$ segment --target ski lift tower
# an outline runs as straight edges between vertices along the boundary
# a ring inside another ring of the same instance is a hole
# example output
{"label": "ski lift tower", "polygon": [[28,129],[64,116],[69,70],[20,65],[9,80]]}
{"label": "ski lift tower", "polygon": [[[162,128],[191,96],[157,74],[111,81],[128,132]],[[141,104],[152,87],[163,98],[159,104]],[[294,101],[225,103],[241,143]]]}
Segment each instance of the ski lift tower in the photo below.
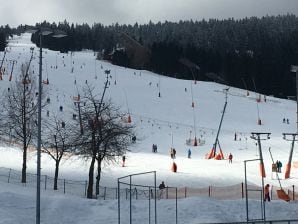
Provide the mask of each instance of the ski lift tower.
{"label": "ski lift tower", "polygon": [[[292,142],[289,156],[288,162],[286,166],[285,179],[289,178],[290,176],[291,166],[293,153],[295,141],[298,141],[297,137],[298,133],[283,133],[283,139],[287,141],[291,141]],[[291,139],[290,137],[291,135]]]}
{"label": "ski lift tower", "polygon": [[[260,170],[261,175],[264,179],[266,176],[265,169],[263,159],[261,144],[261,140],[265,140],[270,139],[270,135],[271,133],[252,132],[251,134],[251,138],[257,141],[258,143],[259,148]],[[261,137],[263,136],[265,135],[265,137]]]}
{"label": "ski lift tower", "polygon": [[[223,91],[225,94],[225,102],[221,118],[219,126],[216,137],[215,142],[213,145],[212,149],[207,158],[208,159],[214,158],[216,155],[216,148],[218,143],[219,147],[220,147],[218,138],[221,128],[222,123],[226,108],[227,104],[227,96],[229,89],[230,88],[225,88],[227,89],[223,89]],[[222,152],[221,153],[221,157],[223,157]]]}

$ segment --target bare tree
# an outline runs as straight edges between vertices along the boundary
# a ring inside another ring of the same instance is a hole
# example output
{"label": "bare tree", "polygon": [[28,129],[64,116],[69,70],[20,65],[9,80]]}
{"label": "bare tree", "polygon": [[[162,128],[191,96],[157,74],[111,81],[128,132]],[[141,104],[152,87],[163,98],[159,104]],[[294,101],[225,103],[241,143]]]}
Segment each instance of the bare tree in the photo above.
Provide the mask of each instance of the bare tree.
{"label": "bare tree", "polygon": [[84,102],[82,106],[78,107],[80,110],[81,117],[79,122],[82,123],[83,131],[78,131],[80,138],[78,138],[80,142],[77,146],[77,153],[82,156],[91,160],[89,170],[89,178],[87,192],[87,197],[92,198],[93,194],[94,176],[95,164],[97,160],[97,189],[99,186],[102,162],[105,160],[109,162],[114,161],[119,156],[124,154],[127,150],[130,143],[133,127],[132,125],[122,122],[121,118],[124,115],[119,112],[119,109],[114,107],[111,101],[103,101],[104,91],[101,97],[94,95],[94,88],[87,86],[83,91],[82,101]]}
{"label": "bare tree", "polygon": [[59,169],[60,163],[63,157],[67,155],[70,156],[72,147],[73,139],[72,130],[73,126],[71,121],[67,121],[67,125],[64,120],[55,115],[47,120],[44,124],[42,131],[42,152],[48,154],[55,162],[54,187],[53,185],[54,190],[58,190],[58,183]]}
{"label": "bare tree", "polygon": [[38,92],[36,92],[36,83],[34,78],[29,73],[29,64],[21,66],[21,73],[11,85],[8,90],[4,91],[4,97],[2,101],[1,116],[1,123],[3,135],[10,138],[12,140],[17,144],[22,144],[23,157],[22,172],[22,177],[21,182],[26,184],[26,176],[27,150],[33,139],[36,135],[37,105],[37,98]]}

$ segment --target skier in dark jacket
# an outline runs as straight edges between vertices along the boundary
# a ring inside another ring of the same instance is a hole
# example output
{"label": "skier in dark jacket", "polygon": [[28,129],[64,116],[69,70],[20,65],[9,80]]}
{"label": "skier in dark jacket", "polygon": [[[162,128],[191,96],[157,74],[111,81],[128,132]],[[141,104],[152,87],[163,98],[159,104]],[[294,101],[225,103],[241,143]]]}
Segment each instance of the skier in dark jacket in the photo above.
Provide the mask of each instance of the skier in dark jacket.
{"label": "skier in dark jacket", "polygon": [[126,166],[125,165],[126,156],[125,158],[125,156],[122,156],[122,167]]}
{"label": "skier in dark jacket", "polygon": [[230,153],[228,157],[229,161],[229,163],[232,163],[233,155]]}
{"label": "skier in dark jacket", "polygon": [[159,189],[160,193],[159,191],[159,197],[160,199],[163,198],[164,190],[166,187],[164,183],[164,181],[161,181],[163,182],[159,185]]}
{"label": "skier in dark jacket", "polygon": [[191,158],[191,149],[189,147],[188,152],[188,158]]}

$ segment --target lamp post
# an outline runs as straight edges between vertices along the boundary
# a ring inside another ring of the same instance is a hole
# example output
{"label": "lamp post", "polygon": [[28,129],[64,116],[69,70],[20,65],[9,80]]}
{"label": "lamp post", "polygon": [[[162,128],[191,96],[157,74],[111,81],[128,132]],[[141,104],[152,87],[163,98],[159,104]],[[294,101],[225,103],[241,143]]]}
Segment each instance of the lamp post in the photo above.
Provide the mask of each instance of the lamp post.
{"label": "lamp post", "polygon": [[59,30],[59,34],[55,34],[54,31],[53,30],[34,27],[33,29],[27,30],[27,32],[32,33],[38,33],[39,37],[39,49],[40,53],[39,62],[39,66],[38,93],[38,121],[37,125],[38,125],[37,146],[37,181],[36,202],[36,224],[40,224],[40,189],[41,169],[41,112],[42,104],[41,106],[42,100],[42,36],[53,34],[52,37],[59,38],[61,38],[67,36],[66,34],[60,31]]}
{"label": "lamp post", "polygon": [[296,95],[297,109],[296,114],[297,112],[297,122],[296,120],[297,124],[297,134],[298,132],[298,66],[294,65],[292,65],[291,68],[291,72],[295,72],[296,74]]}

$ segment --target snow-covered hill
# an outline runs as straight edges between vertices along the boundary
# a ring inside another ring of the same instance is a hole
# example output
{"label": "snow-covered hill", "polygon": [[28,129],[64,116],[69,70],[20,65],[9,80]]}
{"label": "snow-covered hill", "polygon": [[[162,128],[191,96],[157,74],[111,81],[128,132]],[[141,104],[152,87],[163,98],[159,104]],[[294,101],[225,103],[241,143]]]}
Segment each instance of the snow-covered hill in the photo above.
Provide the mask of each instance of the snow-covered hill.
{"label": "snow-covered hill", "polygon": [[[206,160],[205,155],[210,152],[215,140],[225,101],[225,95],[224,91],[228,86],[207,82],[180,80],[163,76],[146,71],[135,70],[112,65],[108,62],[95,60],[96,56],[93,52],[87,51],[64,54],[44,49],[43,54],[43,75],[44,79],[48,78],[50,84],[44,86],[51,100],[49,111],[51,116],[54,113],[63,113],[67,123],[67,119],[72,119],[73,96],[77,96],[86,82],[95,86],[100,94],[103,90],[104,82],[106,77],[105,70],[110,70],[110,84],[107,90],[106,99],[110,99],[124,111],[129,111],[133,122],[136,126],[137,140],[127,155],[126,168],[119,164],[105,164],[103,171],[101,186],[115,186],[118,177],[130,174],[155,170],[157,174],[158,183],[163,180],[170,186],[199,188],[212,185],[219,186],[227,186],[244,182],[244,160],[254,159],[258,157],[256,142],[250,138],[252,132],[271,132],[271,138],[262,142],[264,161],[267,175],[265,182],[278,186],[277,180],[271,179],[271,160],[268,150],[270,146],[275,160],[281,160],[284,165],[282,169],[284,173],[290,150],[290,142],[283,140],[282,133],[291,133],[297,131],[296,118],[296,102],[266,96],[266,103],[262,94],[260,103],[255,102],[260,94],[251,92],[248,97],[245,90],[230,87],[227,96],[227,106],[219,138],[220,144],[225,156],[231,152],[234,156],[233,164],[229,164],[227,160]],[[7,69],[0,84],[0,92],[6,91],[11,83],[8,79],[12,64],[11,60],[18,60],[13,73],[12,83],[19,72],[21,64],[29,60],[30,56],[30,47],[34,47],[34,58],[31,68],[31,73],[38,74],[38,50],[30,41],[30,35],[24,34],[20,37],[15,37],[9,41],[8,50],[3,66]],[[71,158],[62,162],[59,177],[80,180],[87,180],[88,163],[81,161],[76,158]],[[0,167],[9,167],[20,170],[22,161],[21,152],[14,148],[1,147]],[[258,162],[249,164],[248,174],[249,182],[260,185],[260,177]],[[54,162],[44,154],[42,160],[42,173],[53,176]],[[293,168],[290,179],[282,180],[282,186],[297,185],[298,170]],[[175,147],[177,154],[176,162],[178,167],[178,173],[171,172],[171,166],[173,161],[170,157],[169,150],[171,146]],[[34,173],[36,169],[35,151],[29,154],[28,172]],[[186,145],[186,140],[195,136],[201,140],[202,144],[196,147]],[[208,199],[197,199],[193,202],[185,200],[181,204],[196,207],[192,204],[202,203],[207,204]],[[230,206],[235,203],[235,209],[245,202],[240,200],[236,202],[223,202]],[[158,153],[152,153],[152,144],[158,144]],[[190,147],[192,151],[192,159],[187,159],[187,151]],[[298,150],[294,150],[293,160],[297,160]],[[64,106],[64,112],[59,112],[59,106]],[[289,124],[283,123],[283,118],[289,119]],[[116,202],[112,202],[110,206],[116,209]],[[43,110],[43,119],[46,119],[46,110]],[[140,183],[149,181],[140,178]],[[262,125],[258,125],[258,119],[262,121]],[[92,223],[98,219],[83,223]],[[238,138],[235,142],[235,132]],[[98,206],[102,202],[95,202]],[[189,221],[195,220],[193,216]],[[4,57],[2,51],[0,57]]]}

